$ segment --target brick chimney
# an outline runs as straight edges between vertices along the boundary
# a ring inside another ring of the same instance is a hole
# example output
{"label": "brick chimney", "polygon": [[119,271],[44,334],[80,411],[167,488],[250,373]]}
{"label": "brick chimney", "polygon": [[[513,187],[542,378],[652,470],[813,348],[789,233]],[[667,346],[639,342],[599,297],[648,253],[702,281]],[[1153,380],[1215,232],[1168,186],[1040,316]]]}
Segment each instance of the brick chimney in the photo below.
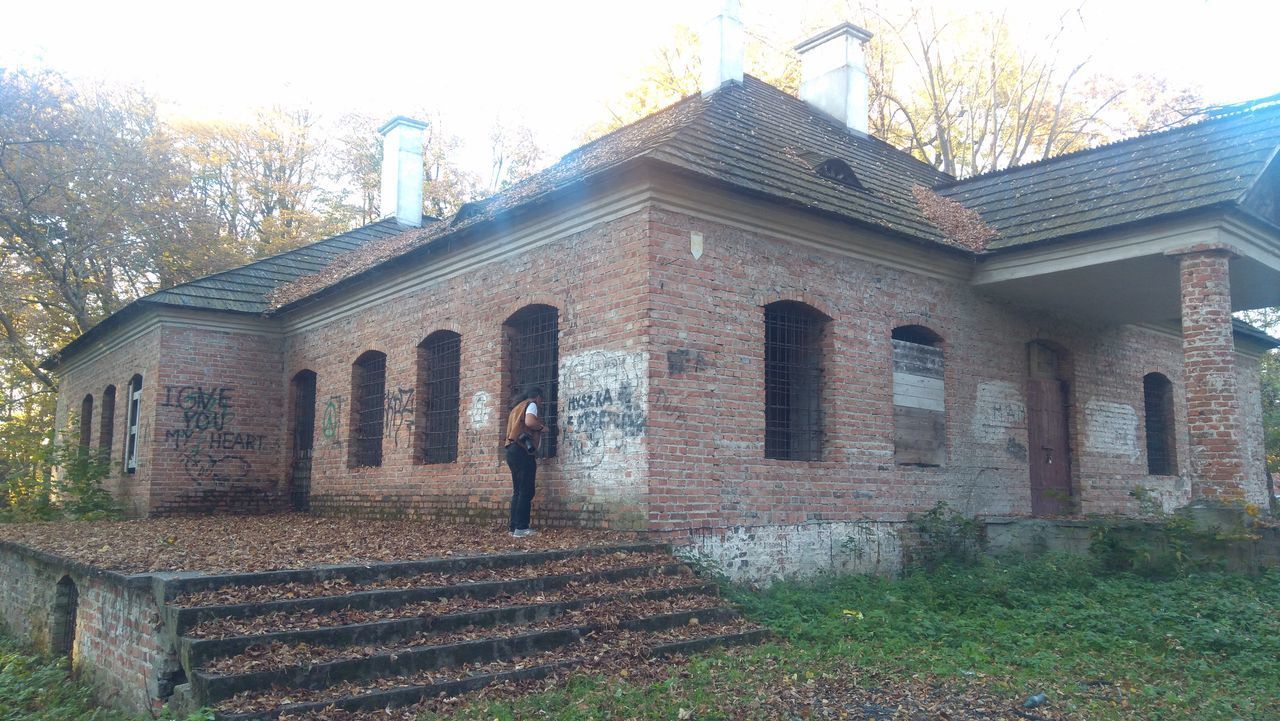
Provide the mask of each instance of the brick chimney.
{"label": "brick chimney", "polygon": [[743,46],[743,25],[740,19],[740,0],[724,0],[719,13],[708,21],[703,30],[701,41],[702,45],[702,75],[701,92],[705,98],[726,83],[735,82],[740,84],[743,80],[744,51]]}
{"label": "brick chimney", "polygon": [[402,116],[397,116],[386,123],[378,131],[383,137],[383,158],[381,172],[381,214],[384,218],[393,217],[402,224],[416,227],[421,226],[423,218],[423,151],[426,123]]}
{"label": "brick chimney", "polygon": [[873,37],[868,30],[844,22],[797,45],[795,49],[800,55],[802,67],[801,99],[815,108],[845,125],[848,130],[867,135],[869,119],[869,89],[863,44]]}

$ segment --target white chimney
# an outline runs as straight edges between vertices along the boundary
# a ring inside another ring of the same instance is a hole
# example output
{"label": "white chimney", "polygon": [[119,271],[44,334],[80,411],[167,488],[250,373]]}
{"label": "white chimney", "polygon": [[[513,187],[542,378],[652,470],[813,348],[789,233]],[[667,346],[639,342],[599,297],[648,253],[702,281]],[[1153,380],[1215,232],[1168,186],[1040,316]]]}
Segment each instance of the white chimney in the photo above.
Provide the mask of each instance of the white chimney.
{"label": "white chimney", "polygon": [[845,125],[850,130],[864,135],[868,133],[869,113],[869,89],[863,44],[872,38],[872,34],[866,30],[848,23],[844,23],[797,45],[795,49],[800,54],[802,67],[801,99]]}
{"label": "white chimney", "polygon": [[381,172],[381,214],[384,218],[394,216],[400,223],[416,227],[421,226],[423,218],[423,152],[425,123],[402,116],[396,116],[378,130],[383,136],[383,158]]}
{"label": "white chimney", "polygon": [[724,0],[719,13],[707,22],[702,34],[702,77],[701,90],[704,97],[713,93],[724,84],[730,82],[742,83],[743,77],[743,25],[740,19],[740,0]]}

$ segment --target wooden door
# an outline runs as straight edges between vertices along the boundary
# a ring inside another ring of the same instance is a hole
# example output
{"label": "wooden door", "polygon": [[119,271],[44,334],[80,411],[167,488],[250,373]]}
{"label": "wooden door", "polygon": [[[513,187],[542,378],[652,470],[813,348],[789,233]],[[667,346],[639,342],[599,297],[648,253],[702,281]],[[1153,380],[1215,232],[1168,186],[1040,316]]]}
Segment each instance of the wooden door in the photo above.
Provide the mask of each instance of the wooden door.
{"label": "wooden door", "polygon": [[1071,511],[1070,456],[1067,425],[1066,384],[1056,378],[1028,378],[1027,413],[1032,511],[1035,516],[1047,516],[1067,514]]}
{"label": "wooden door", "polygon": [[290,497],[291,507],[297,511],[309,511],[309,500],[315,420],[316,374],[309,372],[301,372],[294,379],[295,416],[292,459],[291,457]]}

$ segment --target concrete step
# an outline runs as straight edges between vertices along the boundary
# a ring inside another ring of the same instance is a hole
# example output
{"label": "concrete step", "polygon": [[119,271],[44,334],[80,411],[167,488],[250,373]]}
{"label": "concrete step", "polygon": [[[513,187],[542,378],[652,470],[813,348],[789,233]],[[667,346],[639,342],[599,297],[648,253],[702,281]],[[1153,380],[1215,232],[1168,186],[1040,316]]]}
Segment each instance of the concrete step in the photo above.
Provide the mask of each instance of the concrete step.
{"label": "concrete step", "polygon": [[714,585],[702,581],[663,544],[633,544],[276,572],[165,579],[166,621],[178,636],[179,656],[187,679],[170,704],[179,710],[213,706],[222,718],[277,718],[281,712],[310,714],[327,707],[356,711],[416,703],[443,693],[457,694],[496,682],[536,678],[613,659],[627,661],[760,640],[762,632],[721,601]]}
{"label": "concrete step", "polygon": [[[413,679],[404,679],[404,685],[396,685],[397,679],[383,679],[382,683],[362,687],[346,684],[325,689],[330,693],[307,694],[303,692],[291,695],[286,689],[281,698],[291,702],[276,703],[277,699],[261,701],[251,696],[238,697],[215,713],[220,721],[247,721],[251,719],[276,719],[283,715],[303,720],[314,714],[330,713],[334,710],[353,712],[373,712],[383,709],[407,706],[440,696],[456,696],[494,684],[542,679],[559,672],[588,670],[598,665],[606,665],[622,655],[636,659],[657,659],[672,655],[697,653],[713,649],[760,643],[769,637],[764,629],[748,628],[724,633],[695,634],[672,640],[660,640],[650,645],[633,645],[627,651],[602,654],[592,653],[590,639],[586,639],[576,655],[544,660],[537,658],[506,660],[478,666],[476,670],[456,675],[432,675],[425,683],[413,683]],[[599,641],[614,641],[613,636]]]}
{"label": "concrete step", "polygon": [[[361,623],[322,626],[315,628],[217,639],[181,638],[180,655],[183,667],[189,671],[204,670],[211,661],[244,655],[252,649],[268,649],[277,644],[339,647],[353,645],[384,645],[430,631],[443,633],[469,627],[529,624],[616,598],[632,598],[638,600],[657,600],[682,595],[715,595],[718,589],[712,585],[681,576],[641,577],[613,583],[593,584],[596,595],[559,599],[556,592],[546,594],[526,593],[493,599],[495,605],[457,613],[439,614],[417,611],[418,605],[408,606],[416,612],[414,616]],[[678,584],[645,590],[632,590],[638,587],[653,584],[656,580]],[[548,599],[538,603],[520,603],[519,600],[541,598]]]}
{"label": "concrete step", "polygon": [[508,580],[464,583],[442,586],[367,591],[331,596],[296,598],[274,601],[185,608],[166,606],[167,622],[181,636],[201,637],[209,635],[199,626],[222,619],[242,619],[275,614],[288,614],[308,612],[323,613],[346,609],[379,609],[457,596],[487,598],[503,594],[555,590],[573,583],[608,582],[651,575],[686,575],[690,573],[685,565],[669,557],[669,562],[661,564],[626,565],[626,559],[619,559],[618,564],[601,563],[606,570],[592,572],[530,577],[522,576]]}
{"label": "concrete step", "polygon": [[[237,694],[258,689],[281,687],[312,690],[325,689],[343,682],[357,682],[407,676],[424,671],[432,671],[479,663],[488,663],[516,657],[522,657],[578,643],[587,638],[611,630],[602,624],[554,626],[544,630],[489,637],[446,644],[411,647],[364,657],[309,665],[292,666],[254,673],[226,676],[211,676],[198,671],[189,677],[195,697],[203,705],[214,705]],[[738,618],[735,610],[721,607],[703,607],[625,621],[617,628],[636,631],[660,631],[686,625],[694,618],[700,623],[719,624]]]}
{"label": "concrete step", "polygon": [[525,552],[452,556],[419,560],[321,566],[300,569],[228,574],[172,574],[164,581],[164,597],[169,605],[181,607],[201,605],[226,605],[217,603],[206,604],[191,601],[223,589],[301,584],[319,585],[335,581],[356,584],[368,583],[414,575],[434,573],[457,573],[482,569],[497,569],[540,564],[578,557],[605,555],[616,553],[670,553],[671,545],[662,543],[636,542],[630,543]]}

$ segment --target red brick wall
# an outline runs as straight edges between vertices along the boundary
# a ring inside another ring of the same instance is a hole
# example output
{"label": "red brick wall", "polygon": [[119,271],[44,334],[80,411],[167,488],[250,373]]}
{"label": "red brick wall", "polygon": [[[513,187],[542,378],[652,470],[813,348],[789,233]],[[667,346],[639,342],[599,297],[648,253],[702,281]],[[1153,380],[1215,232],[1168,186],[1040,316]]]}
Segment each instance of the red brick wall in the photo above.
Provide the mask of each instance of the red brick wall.
{"label": "red brick wall", "polygon": [[46,557],[42,559],[20,547],[6,545],[0,548],[0,623],[10,635],[42,652],[50,652],[51,631],[55,621],[55,599],[58,582],[69,576],[78,592],[72,652],[73,667],[81,679],[93,685],[96,698],[104,705],[139,713],[151,713],[163,706],[163,699],[172,693],[173,674],[179,669],[176,651],[162,632],[160,613],[149,577],[131,583],[118,575],[76,567]]}
{"label": "red brick wall", "polygon": [[[558,307],[560,374],[560,449],[556,458],[540,461],[533,523],[634,526],[644,521],[644,385],[647,381],[643,337],[646,321],[645,216],[635,213],[447,278],[429,282],[405,294],[361,307],[357,312],[291,334],[286,341],[286,366],[278,381],[283,386],[304,368],[317,373],[316,429],[312,473],[311,508],[324,513],[423,514],[506,518],[510,497],[510,475],[499,449],[509,403],[504,387],[503,322],[521,307],[535,303]],[[415,406],[421,395],[417,385],[417,345],[440,328],[461,334],[460,429],[458,461],[442,465],[415,462]],[[353,361],[368,349],[387,355],[386,389],[397,401],[387,407],[381,467],[349,468]],[[630,388],[628,399],[619,399],[619,391]]]}
{"label": "red brick wall", "polygon": [[1188,254],[1179,257],[1187,389],[1188,429],[1195,449],[1192,458],[1195,481],[1193,487],[1194,497],[1212,501],[1230,501],[1243,499],[1246,471],[1242,458],[1244,448],[1243,427],[1240,414],[1231,319],[1231,296],[1229,272],[1231,254],[1225,251],[1209,251]]}
{"label": "red brick wall", "polygon": [[[1073,488],[1079,510],[1090,513],[1135,510],[1134,487],[1142,485],[1167,506],[1189,499],[1187,438],[1182,400],[1182,348],[1178,338],[1144,329],[1072,323],[984,298],[963,281],[948,281],[860,261],[665,210],[653,214],[651,247],[653,310],[651,349],[650,520],[655,529],[845,521],[863,518],[894,519],[944,501],[966,513],[1025,514],[1030,512],[1024,392],[1028,342],[1040,338],[1062,349],[1070,385],[1069,406]],[[822,461],[809,462],[764,459],[762,305],[780,299],[803,300],[833,318],[823,400],[827,438]],[[891,330],[911,323],[928,326],[944,338],[948,460],[939,468],[898,467],[893,458]],[[1157,370],[1173,381],[1178,409],[1179,476],[1151,477],[1146,472],[1142,376]],[[696,261],[688,250],[691,230],[704,234],[704,255]]]}
{"label": "red brick wall", "polygon": [[[160,330],[155,328],[88,362],[78,362],[61,372],[57,408],[58,429],[70,431],[64,438],[72,442],[76,439],[82,400],[86,394],[94,395],[91,447],[102,448],[100,435],[103,391],[112,384],[116,389],[111,457],[111,474],[103,483],[132,515],[147,514],[151,480],[153,476],[151,432],[154,428],[153,423],[160,353]],[[126,442],[129,381],[136,374],[141,374],[143,379],[136,473],[126,473],[123,464]]]}
{"label": "red brick wall", "polygon": [[278,335],[214,330],[166,323],[160,341],[159,381],[153,385],[155,419],[149,439],[154,449],[150,508],[152,513],[173,513],[214,510],[262,511],[281,509],[285,502],[285,387],[281,384],[282,342]]}

